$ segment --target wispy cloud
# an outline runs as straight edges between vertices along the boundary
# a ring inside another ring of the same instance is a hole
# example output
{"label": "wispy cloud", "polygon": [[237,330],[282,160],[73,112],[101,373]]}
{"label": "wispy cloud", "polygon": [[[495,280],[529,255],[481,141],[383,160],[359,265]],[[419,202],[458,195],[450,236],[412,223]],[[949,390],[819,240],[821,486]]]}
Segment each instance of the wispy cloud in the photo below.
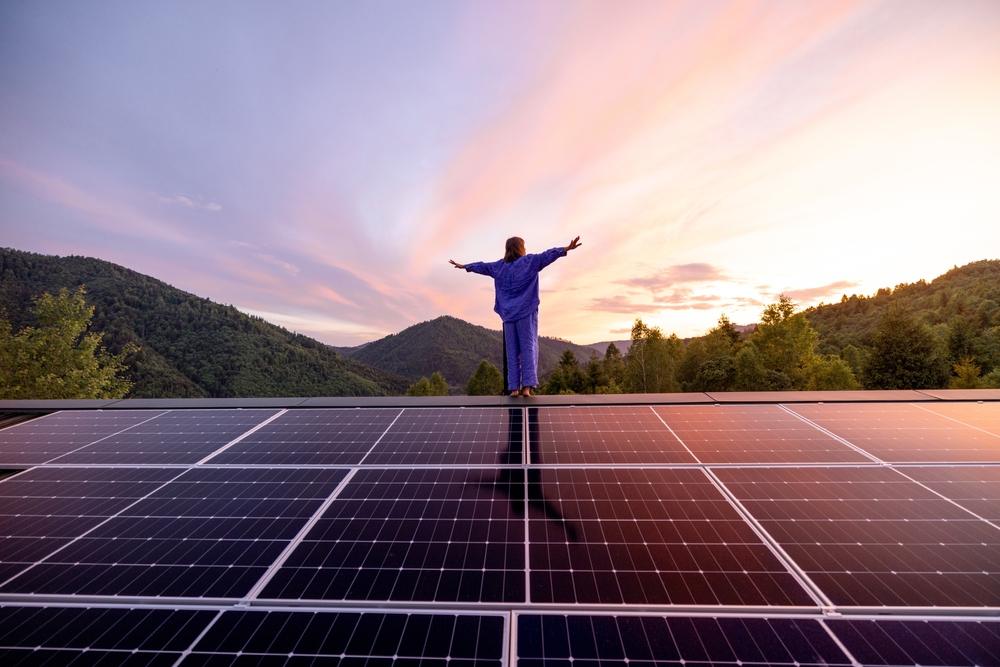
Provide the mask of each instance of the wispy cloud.
{"label": "wispy cloud", "polygon": [[815,287],[785,290],[781,293],[795,301],[804,302],[810,302],[820,298],[839,295],[843,294],[845,290],[856,287],[859,284],[855,281],[840,280],[824,285]]}
{"label": "wispy cloud", "polygon": [[707,263],[689,263],[672,265],[649,275],[631,278],[619,281],[623,284],[635,287],[641,287],[656,291],[670,288],[682,283],[695,283],[728,280],[728,276],[719,268]]}
{"label": "wispy cloud", "polygon": [[190,209],[214,212],[219,212],[223,210],[222,205],[216,202],[197,197],[192,197],[181,194],[177,194],[166,196],[157,194],[156,198],[160,203],[179,206]]}

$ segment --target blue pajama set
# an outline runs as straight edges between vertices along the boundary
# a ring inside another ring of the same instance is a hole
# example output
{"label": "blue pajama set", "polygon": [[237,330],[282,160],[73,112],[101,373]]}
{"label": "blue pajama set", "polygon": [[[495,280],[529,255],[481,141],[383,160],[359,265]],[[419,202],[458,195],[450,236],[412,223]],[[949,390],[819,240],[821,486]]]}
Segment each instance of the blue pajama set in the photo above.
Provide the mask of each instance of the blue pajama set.
{"label": "blue pajama set", "polygon": [[508,263],[501,259],[494,262],[476,262],[464,265],[467,271],[489,276],[494,279],[496,297],[494,309],[500,316],[503,323],[508,370],[507,385],[511,390],[537,386],[538,341],[539,272],[557,259],[567,254],[566,248],[558,247],[536,254],[527,254]]}

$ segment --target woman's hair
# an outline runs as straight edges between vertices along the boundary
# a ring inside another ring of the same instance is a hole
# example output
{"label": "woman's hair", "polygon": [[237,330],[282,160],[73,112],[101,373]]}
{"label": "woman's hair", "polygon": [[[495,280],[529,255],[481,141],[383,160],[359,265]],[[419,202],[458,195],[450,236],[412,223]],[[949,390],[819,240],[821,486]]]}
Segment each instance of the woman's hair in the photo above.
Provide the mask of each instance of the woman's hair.
{"label": "woman's hair", "polygon": [[504,261],[508,263],[512,262],[516,259],[525,255],[526,254],[524,240],[519,237],[512,237],[507,239],[505,249]]}

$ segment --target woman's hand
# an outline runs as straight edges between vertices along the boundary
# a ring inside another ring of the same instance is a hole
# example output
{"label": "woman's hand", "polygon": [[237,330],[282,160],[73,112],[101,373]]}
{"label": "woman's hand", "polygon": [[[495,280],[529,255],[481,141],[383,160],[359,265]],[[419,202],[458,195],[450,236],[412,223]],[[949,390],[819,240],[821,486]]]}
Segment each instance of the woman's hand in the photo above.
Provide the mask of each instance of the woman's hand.
{"label": "woman's hand", "polygon": [[449,260],[449,263],[453,265],[456,269],[465,269],[465,265],[457,263],[453,260]]}
{"label": "woman's hand", "polygon": [[579,241],[580,237],[578,236],[572,240],[569,245],[566,246],[565,249],[567,252],[575,249],[583,245]]}

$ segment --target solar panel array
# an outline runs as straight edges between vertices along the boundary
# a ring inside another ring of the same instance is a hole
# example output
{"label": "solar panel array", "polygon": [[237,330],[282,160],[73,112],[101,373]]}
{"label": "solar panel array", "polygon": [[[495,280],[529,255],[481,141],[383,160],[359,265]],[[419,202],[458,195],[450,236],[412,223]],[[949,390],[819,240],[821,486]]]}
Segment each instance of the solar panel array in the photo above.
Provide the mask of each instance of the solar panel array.
{"label": "solar panel array", "polygon": [[0,660],[5,664],[368,664],[467,667],[604,667],[608,664],[1000,664],[1000,403],[940,402],[592,406],[99,410],[60,411],[0,430],[0,467],[20,470],[0,481]]}

